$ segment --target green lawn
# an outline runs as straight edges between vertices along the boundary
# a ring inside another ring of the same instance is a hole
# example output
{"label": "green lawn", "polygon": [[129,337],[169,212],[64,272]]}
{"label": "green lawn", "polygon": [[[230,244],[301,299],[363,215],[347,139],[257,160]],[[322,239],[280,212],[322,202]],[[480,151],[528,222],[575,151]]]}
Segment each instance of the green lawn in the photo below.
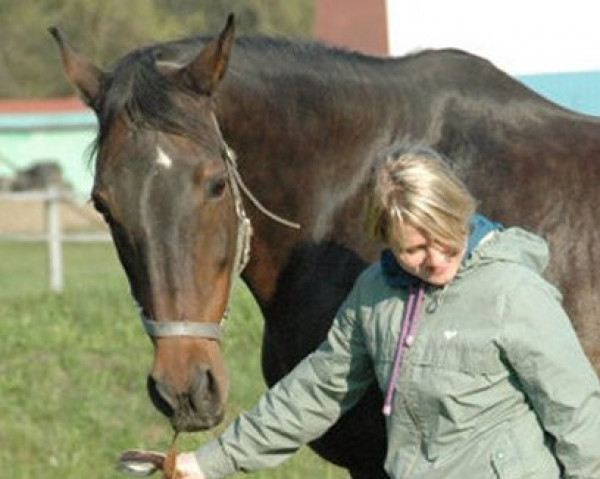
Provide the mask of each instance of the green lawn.
{"label": "green lawn", "polygon": [[[124,477],[114,470],[114,463],[120,451],[131,448],[167,449],[172,432],[166,421],[153,407],[145,393],[145,379],[151,363],[151,348],[136,315],[125,278],[110,244],[70,245],[65,248],[66,291],[61,295],[52,295],[47,286],[45,249],[42,245],[0,243],[0,423],[0,476],[15,479],[68,479],[73,478],[100,479]],[[252,406],[264,388],[259,369],[259,348],[263,321],[247,290],[241,285],[237,289],[224,343],[232,384],[227,423],[239,412]],[[323,461],[305,448],[286,464],[272,471],[255,473],[248,477],[269,479],[320,478],[342,479],[348,477],[345,472]],[[179,444],[181,449],[191,449],[208,440],[214,432],[183,436]]]}

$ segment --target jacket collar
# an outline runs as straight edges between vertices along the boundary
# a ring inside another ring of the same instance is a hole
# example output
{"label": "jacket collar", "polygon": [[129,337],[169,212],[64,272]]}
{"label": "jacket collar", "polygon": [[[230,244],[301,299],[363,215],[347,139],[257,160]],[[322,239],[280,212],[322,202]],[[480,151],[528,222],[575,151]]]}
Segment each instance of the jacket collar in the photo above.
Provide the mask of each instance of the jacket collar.
{"label": "jacket collar", "polygon": [[[385,281],[390,287],[406,289],[412,284],[418,284],[420,279],[403,270],[396,260],[393,253],[390,249],[386,249],[381,252],[380,259],[381,268]],[[464,258],[463,263],[471,257],[473,251],[479,244],[483,238],[493,231],[499,231],[505,228],[500,223],[494,222],[481,215],[476,213],[471,217],[469,226],[470,228],[470,233]]]}

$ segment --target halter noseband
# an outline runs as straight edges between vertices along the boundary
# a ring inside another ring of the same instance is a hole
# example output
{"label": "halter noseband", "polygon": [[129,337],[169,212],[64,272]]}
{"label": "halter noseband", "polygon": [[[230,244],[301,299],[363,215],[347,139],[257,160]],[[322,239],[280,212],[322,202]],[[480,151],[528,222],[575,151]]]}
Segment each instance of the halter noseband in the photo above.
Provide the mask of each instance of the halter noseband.
{"label": "halter noseband", "polygon": [[223,329],[221,324],[211,323],[204,323],[184,321],[162,321],[160,322],[148,319],[145,315],[141,314],[141,319],[146,333],[151,337],[159,338],[183,336],[192,337],[198,337],[220,341],[223,335]]}
{"label": "halter noseband", "polygon": [[152,338],[179,337],[191,337],[202,338],[219,341],[223,335],[223,324],[228,317],[233,290],[236,277],[243,271],[250,259],[250,242],[252,234],[252,225],[244,209],[241,193],[241,189],[259,210],[276,221],[289,227],[299,229],[300,225],[281,218],[264,207],[252,194],[243,181],[237,168],[235,153],[226,143],[222,136],[216,119],[213,114],[213,120],[223,145],[223,159],[227,168],[228,178],[234,200],[235,210],[238,222],[235,258],[230,280],[230,289],[227,304],[219,323],[215,323],[168,320],[156,321],[145,316],[140,307],[140,317],[146,333]]}

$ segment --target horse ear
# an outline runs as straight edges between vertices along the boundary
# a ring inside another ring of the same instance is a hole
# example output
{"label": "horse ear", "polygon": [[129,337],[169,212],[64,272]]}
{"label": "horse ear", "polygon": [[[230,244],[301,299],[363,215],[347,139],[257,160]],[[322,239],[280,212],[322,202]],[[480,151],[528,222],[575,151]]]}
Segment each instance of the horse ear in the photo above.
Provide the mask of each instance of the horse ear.
{"label": "horse ear", "polygon": [[200,93],[208,95],[212,94],[226,72],[235,34],[234,15],[229,14],[226,25],[219,36],[206,45],[200,53],[179,72],[192,89]]}
{"label": "horse ear", "polygon": [[74,50],[58,28],[51,26],[48,30],[58,44],[60,51],[64,69],[68,79],[79,91],[82,95],[85,102],[94,109],[96,105],[101,83],[105,75],[100,69],[95,66],[82,54]]}

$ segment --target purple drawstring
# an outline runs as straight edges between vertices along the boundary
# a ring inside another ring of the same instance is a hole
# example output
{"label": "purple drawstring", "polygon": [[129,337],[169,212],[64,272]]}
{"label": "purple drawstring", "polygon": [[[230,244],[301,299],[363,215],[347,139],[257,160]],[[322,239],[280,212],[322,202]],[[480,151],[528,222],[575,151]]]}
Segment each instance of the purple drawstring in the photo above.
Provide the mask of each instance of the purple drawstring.
{"label": "purple drawstring", "polygon": [[403,317],[401,333],[398,338],[394,359],[392,373],[389,380],[382,413],[386,416],[390,416],[392,412],[392,404],[396,382],[402,366],[405,350],[412,345],[417,329],[420,316],[420,310],[424,295],[424,285],[421,281],[416,292],[412,283],[409,287],[409,294]]}

